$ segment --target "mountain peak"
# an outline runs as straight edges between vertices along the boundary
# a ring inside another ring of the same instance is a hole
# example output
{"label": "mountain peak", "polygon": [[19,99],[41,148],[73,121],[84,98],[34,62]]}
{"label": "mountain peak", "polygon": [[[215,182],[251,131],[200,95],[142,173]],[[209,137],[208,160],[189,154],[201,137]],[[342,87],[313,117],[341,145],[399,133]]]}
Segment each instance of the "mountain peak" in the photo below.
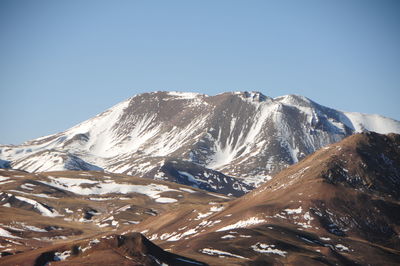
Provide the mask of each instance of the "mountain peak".
{"label": "mountain peak", "polygon": [[315,103],[306,97],[300,95],[294,94],[290,94],[288,95],[281,96],[274,98],[274,101],[277,101],[284,104],[293,106],[304,107],[310,107]]}
{"label": "mountain peak", "polygon": [[243,91],[241,92],[234,92],[234,94],[240,95],[245,98],[255,100],[260,102],[264,101],[270,97],[265,96],[265,95],[258,91]]}

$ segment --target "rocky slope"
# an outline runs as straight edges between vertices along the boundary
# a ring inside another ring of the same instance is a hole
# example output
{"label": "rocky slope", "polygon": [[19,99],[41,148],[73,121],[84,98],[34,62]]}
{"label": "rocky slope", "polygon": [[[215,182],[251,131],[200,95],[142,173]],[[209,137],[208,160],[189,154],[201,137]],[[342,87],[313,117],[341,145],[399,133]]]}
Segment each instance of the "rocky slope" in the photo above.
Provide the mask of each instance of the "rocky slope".
{"label": "rocky slope", "polygon": [[[102,172],[69,171],[34,174],[21,171],[0,169],[0,252],[2,256],[15,254],[48,247],[60,243],[68,243],[82,239],[91,239],[103,236],[117,230],[122,230],[120,235],[134,225],[142,223],[150,217],[158,217],[164,212],[176,209],[200,212],[207,208],[209,203],[220,204],[231,198],[174,183],[140,178],[119,174],[106,174]],[[1,259],[0,265],[4,265]]]}
{"label": "rocky slope", "polygon": [[[181,211],[172,215],[167,213],[162,220],[150,218],[145,227],[151,229],[145,234],[163,247],[213,265],[263,265],[271,263],[279,265],[396,265],[400,260],[400,185],[400,134],[383,135],[372,133],[364,133],[351,136],[338,143],[326,147],[309,156],[297,164],[284,170],[262,186],[237,199],[219,206],[210,206],[209,210],[200,214]],[[137,230],[141,230],[143,225],[136,225]]]}
{"label": "rocky slope", "polygon": [[[242,194],[252,186],[260,184],[276,173],[326,145],[336,142],[356,132],[368,130],[380,133],[400,132],[400,122],[376,115],[368,115],[342,112],[322,106],[302,96],[289,95],[272,99],[257,92],[245,92],[225,93],[213,96],[190,93],[164,92],[155,92],[137,95],[82,123],[64,132],[33,140],[17,146],[7,145],[0,146],[0,157],[2,165],[31,172],[70,170],[98,170],[102,169],[112,172],[166,180],[182,180],[183,176],[176,173],[185,169],[175,169],[175,175],[165,170],[169,168],[172,160],[186,161],[204,167],[203,171],[197,171],[197,179],[205,180],[212,169],[217,176],[228,176],[233,181],[216,183],[209,185],[234,195]],[[250,186],[246,187],[243,181]]]}

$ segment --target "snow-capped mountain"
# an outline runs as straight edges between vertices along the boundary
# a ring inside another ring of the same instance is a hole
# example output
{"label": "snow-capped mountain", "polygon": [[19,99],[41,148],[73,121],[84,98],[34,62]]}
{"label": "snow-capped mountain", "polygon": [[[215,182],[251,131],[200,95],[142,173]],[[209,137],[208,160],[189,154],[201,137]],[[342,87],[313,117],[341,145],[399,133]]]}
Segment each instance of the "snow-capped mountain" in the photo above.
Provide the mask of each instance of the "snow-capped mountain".
{"label": "snow-capped mountain", "polygon": [[[137,95],[118,104],[93,118],[63,132],[29,141],[17,146],[5,145],[0,146],[0,159],[9,162],[12,168],[33,172],[70,169],[95,170],[103,169],[107,171],[141,176],[158,179],[171,179],[171,173],[165,174],[166,164],[172,160],[185,161],[220,172],[227,176],[241,178],[248,184],[256,185],[283,169],[326,145],[336,142],[356,132],[373,131],[384,134],[392,132],[400,134],[400,122],[392,119],[376,115],[343,112],[322,106],[302,96],[290,95],[274,98],[267,97],[258,92],[232,92],[211,96],[192,93],[170,92],[155,92]],[[187,185],[191,179],[194,183],[204,181],[204,175],[207,171],[198,171],[196,176],[186,176],[187,180],[181,181]]]}

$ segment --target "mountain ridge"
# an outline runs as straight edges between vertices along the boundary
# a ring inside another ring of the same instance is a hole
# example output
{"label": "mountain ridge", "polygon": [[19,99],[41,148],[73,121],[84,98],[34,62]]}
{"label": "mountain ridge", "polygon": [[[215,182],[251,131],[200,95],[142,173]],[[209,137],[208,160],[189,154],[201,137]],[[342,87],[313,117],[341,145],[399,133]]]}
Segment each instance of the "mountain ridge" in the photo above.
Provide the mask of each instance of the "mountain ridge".
{"label": "mountain ridge", "polygon": [[[257,92],[229,92],[211,96],[196,93],[166,92],[161,91],[136,95],[81,123],[63,132],[43,137],[14,146],[0,145],[0,159],[10,162],[10,167],[35,172],[57,170],[72,170],[70,165],[82,166],[82,170],[97,170],[101,168],[107,171],[159,179],[166,178],[161,170],[166,162],[175,159],[187,161],[214,170],[252,186],[256,186],[271,178],[274,174],[321,148],[360,131],[375,131],[379,133],[400,132],[400,122],[392,119],[381,116],[342,112],[320,105],[305,97],[296,95],[288,95],[272,98]],[[55,151],[49,156],[42,152],[49,150]],[[199,174],[200,180],[205,178]],[[237,191],[231,188],[231,192]]]}

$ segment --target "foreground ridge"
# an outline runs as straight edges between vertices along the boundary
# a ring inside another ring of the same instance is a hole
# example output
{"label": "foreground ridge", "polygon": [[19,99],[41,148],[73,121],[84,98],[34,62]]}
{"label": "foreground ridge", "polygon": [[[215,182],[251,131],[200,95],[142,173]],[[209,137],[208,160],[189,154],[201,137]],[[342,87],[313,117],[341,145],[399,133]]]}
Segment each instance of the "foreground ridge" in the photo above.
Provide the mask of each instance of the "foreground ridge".
{"label": "foreground ridge", "polygon": [[113,234],[101,236],[91,239],[70,242],[36,250],[34,251],[3,258],[1,262],[4,265],[86,265],[176,265],[180,266],[193,265],[207,265],[207,264],[168,252],[154,244],[141,234],[134,232],[119,235]]}

